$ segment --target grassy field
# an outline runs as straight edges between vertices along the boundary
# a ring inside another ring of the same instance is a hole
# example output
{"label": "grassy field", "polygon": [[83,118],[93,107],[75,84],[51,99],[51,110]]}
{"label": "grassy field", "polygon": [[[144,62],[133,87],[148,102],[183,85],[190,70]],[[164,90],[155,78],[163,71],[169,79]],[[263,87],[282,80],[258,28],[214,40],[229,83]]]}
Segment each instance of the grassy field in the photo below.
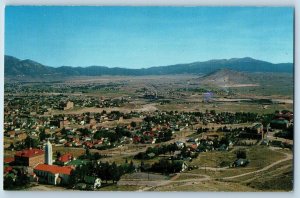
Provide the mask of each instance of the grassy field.
{"label": "grassy field", "polygon": [[[204,168],[204,169],[197,169],[189,171],[188,172],[202,175],[205,174],[217,179],[220,179],[224,177],[228,177],[245,173],[253,171],[258,170],[275,162],[286,157],[284,153],[277,151],[270,150],[268,147],[262,146],[254,146],[249,148],[246,148],[247,158],[250,162],[247,167],[230,168],[223,170],[214,170],[206,169],[205,171],[205,167],[211,167],[215,168],[219,167],[221,162],[225,162],[230,164],[233,163],[236,158],[235,151],[230,152],[222,151],[224,152],[219,151],[215,151],[203,153],[200,154],[197,159],[194,159],[190,165],[195,165]],[[285,150],[283,152],[291,152]]]}

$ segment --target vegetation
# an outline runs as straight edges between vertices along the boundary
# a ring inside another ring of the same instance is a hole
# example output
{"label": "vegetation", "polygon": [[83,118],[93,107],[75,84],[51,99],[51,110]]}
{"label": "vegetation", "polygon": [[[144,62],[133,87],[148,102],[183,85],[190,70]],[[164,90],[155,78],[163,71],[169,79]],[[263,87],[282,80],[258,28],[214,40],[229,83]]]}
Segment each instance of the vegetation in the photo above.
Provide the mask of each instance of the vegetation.
{"label": "vegetation", "polygon": [[127,173],[131,173],[135,171],[135,167],[132,161],[128,164],[128,163],[123,164],[118,166],[116,163],[109,164],[108,162],[104,163],[95,161],[91,161],[79,167],[72,171],[71,173],[69,185],[70,187],[74,187],[77,183],[84,182],[84,177],[87,176],[92,176],[96,177],[101,178],[101,180],[106,182],[111,181],[114,183],[118,181],[122,175]]}

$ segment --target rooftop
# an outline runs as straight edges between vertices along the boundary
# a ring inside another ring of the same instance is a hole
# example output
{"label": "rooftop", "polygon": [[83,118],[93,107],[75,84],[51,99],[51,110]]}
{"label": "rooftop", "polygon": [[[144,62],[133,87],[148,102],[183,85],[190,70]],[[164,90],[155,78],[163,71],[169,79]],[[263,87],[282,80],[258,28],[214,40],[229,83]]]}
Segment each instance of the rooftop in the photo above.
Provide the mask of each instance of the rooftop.
{"label": "rooftop", "polygon": [[15,160],[14,157],[5,157],[4,159],[4,163],[10,163],[14,161]]}
{"label": "rooftop", "polygon": [[36,170],[48,172],[55,174],[59,173],[60,174],[70,175],[72,170],[72,168],[68,166],[60,167],[62,166],[53,165],[43,164],[39,164],[33,169]]}
{"label": "rooftop", "polygon": [[39,149],[26,149],[28,150],[24,150],[16,152],[15,156],[22,157],[29,157],[27,158],[34,157],[39,155],[43,155],[44,153],[44,151]]}
{"label": "rooftop", "polygon": [[65,163],[66,162],[70,161],[72,158],[72,154],[66,153],[68,154],[65,154],[60,157],[59,157],[58,161]]}

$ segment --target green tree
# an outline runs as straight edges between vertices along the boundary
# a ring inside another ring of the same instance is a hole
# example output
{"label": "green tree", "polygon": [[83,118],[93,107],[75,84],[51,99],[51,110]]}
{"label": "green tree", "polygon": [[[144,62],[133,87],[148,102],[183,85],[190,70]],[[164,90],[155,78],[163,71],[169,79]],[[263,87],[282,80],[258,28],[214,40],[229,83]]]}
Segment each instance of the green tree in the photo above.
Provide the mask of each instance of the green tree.
{"label": "green tree", "polygon": [[133,121],[132,121],[130,125],[131,125],[131,127],[135,128],[137,125],[137,123]]}
{"label": "green tree", "polygon": [[60,151],[56,151],[56,159],[59,159],[61,156],[61,152]]}
{"label": "green tree", "polygon": [[39,144],[39,141],[36,139],[32,138],[29,136],[27,136],[24,143],[26,148],[37,148]]}
{"label": "green tree", "polygon": [[40,131],[39,136],[40,141],[42,141],[46,139],[46,135],[45,130],[43,127]]}
{"label": "green tree", "polygon": [[14,185],[14,181],[12,177],[10,176],[5,176],[4,179],[4,190],[8,190],[13,189]]}
{"label": "green tree", "polygon": [[236,158],[238,159],[243,158],[241,159],[246,159],[247,158],[246,151],[244,150],[238,150],[236,153]]}

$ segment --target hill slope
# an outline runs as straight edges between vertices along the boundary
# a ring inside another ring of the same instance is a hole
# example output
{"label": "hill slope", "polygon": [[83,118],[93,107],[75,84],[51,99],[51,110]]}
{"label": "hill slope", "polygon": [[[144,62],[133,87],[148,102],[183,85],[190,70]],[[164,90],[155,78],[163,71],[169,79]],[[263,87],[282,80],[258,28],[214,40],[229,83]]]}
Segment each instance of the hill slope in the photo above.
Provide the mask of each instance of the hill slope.
{"label": "hill slope", "polygon": [[201,83],[205,84],[209,84],[222,87],[241,86],[246,86],[255,85],[254,83],[255,81],[248,73],[240,72],[228,69],[220,69],[208,74],[201,78],[200,79]]}

